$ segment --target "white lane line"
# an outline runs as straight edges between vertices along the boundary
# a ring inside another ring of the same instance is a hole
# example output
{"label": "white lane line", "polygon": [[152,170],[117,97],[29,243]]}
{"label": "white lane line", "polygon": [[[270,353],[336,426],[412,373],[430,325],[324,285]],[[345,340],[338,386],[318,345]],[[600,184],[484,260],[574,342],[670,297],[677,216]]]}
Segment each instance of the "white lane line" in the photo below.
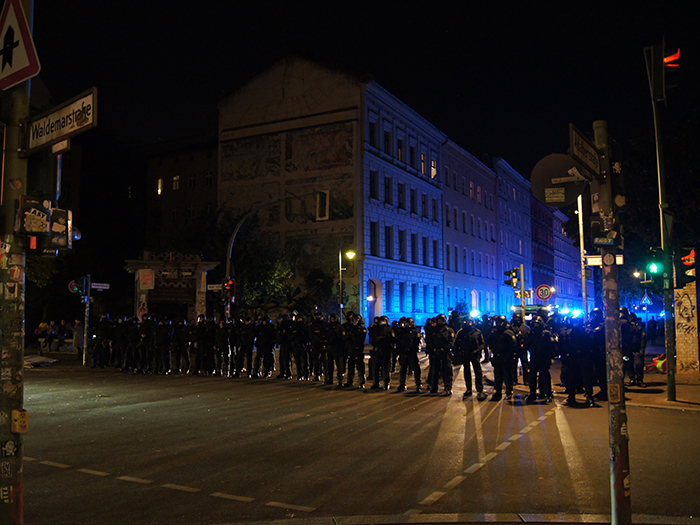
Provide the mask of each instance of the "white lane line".
{"label": "white lane line", "polygon": [[511,441],[516,441],[522,437],[522,434],[514,434],[508,439]]}
{"label": "white lane line", "polygon": [[254,501],[254,498],[247,497],[228,494],[224,493],[216,492],[209,495],[211,496],[226,499],[242,502],[250,502]]}
{"label": "white lane line", "polygon": [[93,470],[89,469],[77,469],[77,471],[93,475],[105,477],[103,476],[108,476],[111,474],[107,472]]}
{"label": "white lane line", "polygon": [[23,460],[28,461],[36,461],[36,458],[25,456],[24,455]]}
{"label": "white lane line", "polygon": [[592,487],[593,482],[587,474],[586,463],[581,454],[577,443],[571,431],[564,411],[558,411],[555,418],[555,422],[559,432],[560,441],[564,452],[564,457],[568,468],[572,486],[574,490],[577,501],[589,501],[593,494]]}
{"label": "white lane line", "polygon": [[480,463],[478,462],[473,464],[463,472],[466,474],[470,474],[474,473],[479,470],[479,469],[485,465],[485,463]]}
{"label": "white lane line", "polygon": [[538,418],[540,421],[544,421],[546,419],[547,415],[543,415]]}
{"label": "white lane line", "polygon": [[466,477],[461,475],[457,475],[459,476],[456,476],[446,484],[444,485],[443,489],[446,490],[451,490],[458,486],[460,483],[466,479]]}
{"label": "white lane line", "polygon": [[280,508],[290,510],[294,510],[302,512],[312,512],[317,509],[311,507],[301,506],[272,501],[265,504],[267,506]]}
{"label": "white lane line", "polygon": [[497,456],[497,453],[493,452],[490,453],[485,455],[484,458],[483,458],[486,463]]}
{"label": "white lane line", "polygon": [[521,434],[525,434],[529,432],[534,427],[529,426],[525,426],[520,432]]}
{"label": "white lane line", "polygon": [[42,461],[39,463],[46,465],[66,469],[64,468],[69,468],[72,466],[66,464],[58,463],[50,461]]}
{"label": "white lane line", "polygon": [[500,445],[496,447],[496,450],[501,451],[505,450],[507,448],[511,445],[511,441],[507,441],[500,444]]}
{"label": "white lane line", "polygon": [[437,491],[435,492],[434,492],[419,503],[420,505],[424,505],[428,506],[433,504],[446,494],[445,492]]}
{"label": "white lane line", "polygon": [[148,484],[153,483],[153,480],[148,480],[140,478],[133,477],[127,476],[118,476],[117,479],[125,481],[137,483],[142,484]]}
{"label": "white lane line", "polygon": [[173,484],[164,484],[160,486],[164,488],[169,488],[175,490],[186,492],[194,493],[202,491],[201,490],[201,489],[185,486]]}

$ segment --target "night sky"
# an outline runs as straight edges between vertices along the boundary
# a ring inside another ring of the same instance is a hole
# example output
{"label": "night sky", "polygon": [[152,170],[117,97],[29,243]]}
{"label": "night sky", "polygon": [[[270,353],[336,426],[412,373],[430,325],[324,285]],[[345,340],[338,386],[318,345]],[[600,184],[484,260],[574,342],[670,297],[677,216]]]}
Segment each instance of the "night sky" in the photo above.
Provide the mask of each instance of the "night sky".
{"label": "night sky", "polygon": [[537,160],[553,152],[567,152],[569,121],[588,133],[594,120],[607,119],[611,136],[623,144],[652,129],[651,105],[642,48],[659,43],[665,34],[669,50],[681,47],[682,81],[669,103],[667,119],[682,119],[699,108],[700,37],[696,33],[700,20],[690,2],[469,2],[267,2],[205,1],[191,2],[103,2],[74,0],[35,2],[34,37],[42,68],[40,76],[58,104],[95,85],[99,92],[99,126],[89,134],[113,129],[124,140],[146,143],[195,136],[216,130],[216,103],[281,58],[293,54],[369,76],[428,119],[472,154],[503,157],[527,178]]}

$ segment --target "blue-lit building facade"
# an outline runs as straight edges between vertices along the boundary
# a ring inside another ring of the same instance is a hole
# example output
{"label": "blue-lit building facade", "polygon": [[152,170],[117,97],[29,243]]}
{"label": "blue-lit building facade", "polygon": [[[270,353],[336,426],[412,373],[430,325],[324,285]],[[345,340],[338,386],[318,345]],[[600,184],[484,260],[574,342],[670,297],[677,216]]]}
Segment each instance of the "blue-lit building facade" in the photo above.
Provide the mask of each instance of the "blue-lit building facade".
{"label": "blue-lit building facade", "polygon": [[[538,239],[546,237],[543,229],[549,224],[551,265],[545,269],[543,260],[535,262],[532,209],[535,205],[528,181],[501,158],[478,160],[417,112],[375,82],[300,59],[287,59],[266,70],[219,104],[217,205],[240,212],[258,208],[259,226],[298,258],[298,278],[315,266],[336,277],[343,270],[344,306],[370,319],[383,314],[393,319],[411,315],[418,324],[439,313],[446,313],[457,307],[488,314],[509,314],[516,301],[512,287],[503,284],[505,270],[523,265],[526,289],[531,289],[546,280],[563,282],[568,306],[580,301],[580,283],[575,282],[575,246],[554,226],[564,220],[563,214],[554,222],[552,209],[547,220],[537,221]],[[344,250],[351,245],[358,255],[351,260],[344,258]]]}

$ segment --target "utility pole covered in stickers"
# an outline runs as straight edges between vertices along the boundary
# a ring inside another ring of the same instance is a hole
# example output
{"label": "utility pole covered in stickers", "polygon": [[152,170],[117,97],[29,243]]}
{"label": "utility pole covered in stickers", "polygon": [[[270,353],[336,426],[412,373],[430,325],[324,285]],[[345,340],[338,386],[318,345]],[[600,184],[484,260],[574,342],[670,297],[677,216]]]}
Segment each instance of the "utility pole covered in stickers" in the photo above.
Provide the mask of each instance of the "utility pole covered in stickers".
{"label": "utility pole covered in stickers", "polygon": [[22,434],[27,431],[27,413],[23,408],[23,377],[25,314],[25,256],[24,235],[15,235],[16,215],[19,223],[29,230],[48,229],[49,221],[43,201],[36,206],[27,203],[27,159],[19,154],[23,144],[22,129],[30,114],[30,78],[38,73],[39,66],[31,36],[33,0],[6,0],[0,18],[0,40],[4,45],[1,51],[0,89],[4,90],[2,94],[2,118],[5,147],[2,184],[0,188],[0,317],[0,383],[0,525],[23,524]]}

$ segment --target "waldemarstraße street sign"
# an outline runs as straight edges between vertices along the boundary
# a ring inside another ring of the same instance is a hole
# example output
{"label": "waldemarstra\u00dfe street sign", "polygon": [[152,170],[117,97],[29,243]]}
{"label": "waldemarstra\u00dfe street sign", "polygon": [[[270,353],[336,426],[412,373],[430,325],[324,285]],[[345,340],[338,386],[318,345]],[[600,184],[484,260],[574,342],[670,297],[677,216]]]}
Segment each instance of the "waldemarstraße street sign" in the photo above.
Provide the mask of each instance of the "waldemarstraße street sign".
{"label": "waldemarstra\u00dfe street sign", "polygon": [[97,88],[94,87],[53,109],[45,113],[31,119],[27,132],[27,152],[31,153],[37,150],[54,144],[72,136],[88,130],[97,125]]}
{"label": "waldemarstra\u00dfe street sign", "polygon": [[570,144],[570,155],[579,162],[586,168],[598,175],[600,174],[600,160],[598,151],[594,144],[570,122],[569,126]]}
{"label": "waldemarstra\u00dfe street sign", "polygon": [[6,90],[37,75],[40,70],[40,63],[34,45],[30,29],[20,0],[6,0],[0,18],[0,76],[0,90]]}
{"label": "waldemarstra\u00dfe street sign", "polygon": [[578,162],[568,155],[562,154],[551,154],[539,161],[533,169],[530,180],[532,192],[537,199],[547,205],[554,207],[564,207],[574,203],[584,190],[587,180],[583,175],[584,169]]}

